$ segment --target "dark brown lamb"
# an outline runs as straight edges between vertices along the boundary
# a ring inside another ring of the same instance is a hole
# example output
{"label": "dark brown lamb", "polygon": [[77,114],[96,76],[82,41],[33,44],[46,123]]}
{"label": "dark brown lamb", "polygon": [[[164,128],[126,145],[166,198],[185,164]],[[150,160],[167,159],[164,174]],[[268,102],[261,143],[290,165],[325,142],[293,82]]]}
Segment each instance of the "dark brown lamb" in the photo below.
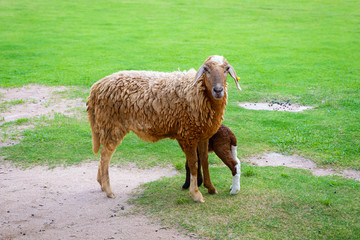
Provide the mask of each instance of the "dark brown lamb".
{"label": "dark brown lamb", "polygon": [[[230,187],[230,194],[236,194],[240,189],[241,164],[237,156],[237,140],[235,135],[229,128],[222,124],[215,135],[214,135],[209,139],[208,152],[213,152],[223,161],[225,165],[229,167],[233,177],[233,181]],[[184,190],[185,189],[189,188],[190,184],[190,170],[188,166],[187,161],[185,167],[186,169],[186,177],[184,185],[182,186]],[[202,183],[201,165],[199,165],[198,170],[197,181],[199,187]]]}

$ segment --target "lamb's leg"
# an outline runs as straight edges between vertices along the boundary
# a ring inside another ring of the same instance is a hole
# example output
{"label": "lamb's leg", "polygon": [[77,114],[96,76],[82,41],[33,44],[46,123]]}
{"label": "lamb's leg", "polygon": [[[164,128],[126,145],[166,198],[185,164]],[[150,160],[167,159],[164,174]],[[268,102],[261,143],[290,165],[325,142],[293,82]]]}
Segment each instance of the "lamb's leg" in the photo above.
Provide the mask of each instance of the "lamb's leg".
{"label": "lamb's leg", "polygon": [[97,181],[98,181],[101,187],[101,188],[106,194],[109,198],[115,198],[115,196],[112,191],[110,186],[109,171],[109,164],[112,156],[115,151],[116,147],[104,146],[101,150],[101,157],[98,169]]}
{"label": "lamb's leg", "polygon": [[205,202],[203,197],[197,186],[197,177],[198,165],[196,149],[196,145],[192,145],[186,144],[179,142],[180,145],[186,156],[186,159],[189,167],[190,173],[190,194],[195,202]]}
{"label": "lamb's leg", "polygon": [[[186,162],[185,166],[186,172],[186,177],[185,182],[182,187],[184,189],[188,189],[190,185],[190,171],[187,161]],[[198,187],[201,186],[201,185],[203,181],[201,169],[201,166],[199,156],[198,157],[198,168],[197,183]]]}
{"label": "lamb's leg", "polygon": [[198,170],[197,181],[198,187],[202,185],[201,184],[203,183],[203,180],[201,168],[201,164],[198,150],[197,152],[198,164]]}
{"label": "lamb's leg", "polygon": [[188,164],[187,160],[185,164],[186,175],[185,182],[182,187],[184,189],[188,189],[190,185],[190,169],[188,165]]}
{"label": "lamb's leg", "polygon": [[198,147],[200,162],[202,166],[203,170],[204,180],[204,188],[205,186],[208,190],[208,193],[212,194],[216,194],[217,192],[215,188],[211,182],[210,177],[209,171],[208,154],[208,140],[203,141],[199,142]]}
{"label": "lamb's leg", "polygon": [[237,157],[237,146],[231,146],[232,157],[233,159],[233,165],[235,161],[236,163],[235,167],[236,171],[236,174],[233,174],[233,183],[230,188],[231,189],[230,194],[236,194],[239,190],[240,192],[240,183],[241,167],[241,163],[239,159]]}
{"label": "lamb's leg", "polygon": [[241,168],[241,164],[238,158],[237,157],[237,147],[235,146],[230,145],[230,149],[229,150],[229,145],[224,146],[219,144],[214,146],[214,151],[217,156],[223,161],[226,166],[228,166],[231,171],[233,176],[233,180],[232,184],[230,188],[231,189],[230,194],[236,194],[240,189],[240,180]]}

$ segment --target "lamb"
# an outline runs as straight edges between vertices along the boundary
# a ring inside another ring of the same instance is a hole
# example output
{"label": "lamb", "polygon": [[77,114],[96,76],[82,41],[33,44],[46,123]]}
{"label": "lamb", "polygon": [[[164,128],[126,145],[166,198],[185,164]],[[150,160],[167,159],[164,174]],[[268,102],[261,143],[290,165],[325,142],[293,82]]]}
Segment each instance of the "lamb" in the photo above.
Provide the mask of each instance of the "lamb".
{"label": "lamb", "polygon": [[[229,128],[222,124],[215,135],[214,135],[209,139],[208,152],[213,152],[228,166],[231,171],[233,176],[233,180],[232,184],[230,188],[231,189],[230,194],[236,194],[240,189],[240,184],[241,164],[237,156],[237,140],[235,135]],[[188,189],[190,184],[190,173],[189,168],[187,162],[185,166],[186,170],[186,179],[184,185],[181,187],[184,189]],[[197,182],[198,186],[201,186],[202,180],[201,166],[199,165],[197,178]]]}
{"label": "lamb", "polygon": [[97,154],[102,146],[97,178],[101,188],[110,199],[116,197],[110,187],[109,170],[109,165],[111,158],[117,147],[122,141],[126,134],[132,131],[140,138],[145,141],[154,142],[164,138],[176,139],[186,157],[189,167],[191,176],[189,192],[195,202],[204,202],[204,199],[197,186],[197,175],[198,163],[196,150],[198,146],[200,159],[204,174],[204,185],[210,194],[216,193],[216,188],[211,184],[208,168],[208,139],[216,133],[221,124],[227,101],[227,73],[233,78],[239,90],[241,91],[234,68],[230,65],[224,57],[215,55],[209,57],[196,72],[193,68],[187,72],[175,72],[169,73],[146,71],[121,71],[108,76],[95,83],[91,88],[87,103],[87,111],[92,133],[93,152]]}

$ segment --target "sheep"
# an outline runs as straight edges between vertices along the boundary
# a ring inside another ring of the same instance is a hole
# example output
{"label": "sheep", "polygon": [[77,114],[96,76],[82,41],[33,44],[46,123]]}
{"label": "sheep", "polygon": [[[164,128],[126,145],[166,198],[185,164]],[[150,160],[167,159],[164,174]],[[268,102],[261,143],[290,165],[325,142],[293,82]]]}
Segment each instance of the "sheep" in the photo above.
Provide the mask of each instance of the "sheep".
{"label": "sheep", "polygon": [[[229,128],[222,124],[215,135],[212,136],[209,140],[208,148],[208,152],[214,152],[229,168],[232,173],[233,177],[233,181],[230,190],[231,188],[230,194],[236,194],[240,189],[240,184],[241,164],[237,156],[237,140],[235,135]],[[188,189],[190,184],[190,172],[187,161],[185,165],[186,173],[186,177],[184,185],[181,187],[184,189]],[[198,186],[201,186],[202,180],[201,166],[199,165],[197,176],[197,182]]]}
{"label": "sheep", "polygon": [[189,192],[194,201],[204,203],[204,199],[197,186],[197,171],[198,165],[196,149],[199,148],[200,160],[204,174],[204,185],[210,194],[218,193],[210,180],[207,157],[208,139],[216,133],[221,124],[227,101],[227,73],[233,78],[239,90],[241,90],[235,70],[224,57],[215,55],[209,57],[197,71],[193,69],[183,72],[177,71],[170,73],[146,71],[121,71],[108,76],[93,84],[87,103],[87,111],[92,133],[93,152],[97,154],[102,146],[97,178],[101,188],[110,199],[116,197],[110,187],[109,170],[109,165],[111,158],[117,147],[122,141],[126,134],[132,131],[141,139],[145,141],[154,142],[164,138],[176,139],[186,157],[191,175],[190,188]]}

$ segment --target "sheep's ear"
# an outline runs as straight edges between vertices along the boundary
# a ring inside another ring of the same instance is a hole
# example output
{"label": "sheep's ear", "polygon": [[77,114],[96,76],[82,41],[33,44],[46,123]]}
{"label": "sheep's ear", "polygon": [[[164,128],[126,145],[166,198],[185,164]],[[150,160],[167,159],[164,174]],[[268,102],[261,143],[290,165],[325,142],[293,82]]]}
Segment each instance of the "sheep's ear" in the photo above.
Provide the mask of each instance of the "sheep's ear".
{"label": "sheep's ear", "polygon": [[242,90],[238,82],[238,78],[234,69],[231,65],[230,65],[229,64],[227,70],[230,75],[234,80],[237,87],[240,91]]}
{"label": "sheep's ear", "polygon": [[205,72],[205,65],[202,65],[199,69],[196,74],[195,79],[191,86],[193,87],[199,79]]}

